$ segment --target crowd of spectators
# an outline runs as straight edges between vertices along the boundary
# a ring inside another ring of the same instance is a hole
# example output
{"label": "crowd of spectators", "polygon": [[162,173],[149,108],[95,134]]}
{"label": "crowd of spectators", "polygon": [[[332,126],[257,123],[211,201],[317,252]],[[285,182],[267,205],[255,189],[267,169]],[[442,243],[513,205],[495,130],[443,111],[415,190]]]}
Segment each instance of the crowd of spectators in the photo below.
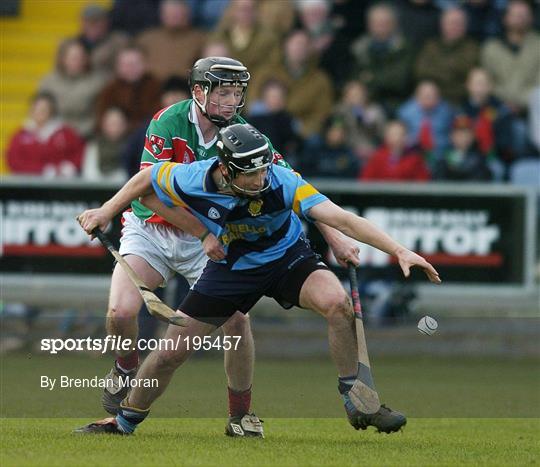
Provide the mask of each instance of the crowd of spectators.
{"label": "crowd of spectators", "polygon": [[268,136],[295,168],[310,177],[337,177],[371,181],[508,181],[515,162],[540,156],[540,44],[538,6],[525,0],[399,0],[388,2],[340,0],[115,0],[110,11],[92,3],[81,10],[80,33],[61,42],[52,71],[43,78],[31,103],[28,121],[9,141],[6,160],[12,173],[123,181],[137,170],[148,120],[158,109],[191,96],[187,80],[190,66],[201,56],[224,55],[243,61],[252,75],[244,116]]}

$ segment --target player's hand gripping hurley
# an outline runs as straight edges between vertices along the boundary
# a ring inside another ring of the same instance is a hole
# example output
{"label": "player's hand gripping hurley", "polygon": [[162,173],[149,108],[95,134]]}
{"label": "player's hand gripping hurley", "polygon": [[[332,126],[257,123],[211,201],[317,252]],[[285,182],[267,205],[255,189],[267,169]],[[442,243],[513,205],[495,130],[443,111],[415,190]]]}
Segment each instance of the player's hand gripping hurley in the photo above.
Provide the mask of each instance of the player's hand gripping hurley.
{"label": "player's hand gripping hurley", "polygon": [[355,382],[349,392],[350,400],[359,411],[366,414],[376,413],[381,407],[378,394],[376,391],[372,377],[363,324],[363,318],[359,294],[356,268],[353,264],[349,264],[348,268],[355,319],[356,332],[357,336],[358,360],[358,370]]}
{"label": "player's hand gripping hurley", "polygon": [[151,291],[137,274],[115,248],[106,234],[102,232],[100,228],[96,227],[92,232],[108,250],[124,270],[132,282],[137,288],[142,297],[147,308],[151,315],[159,319],[168,323],[180,326],[184,326],[184,318],[176,313],[164,303]]}

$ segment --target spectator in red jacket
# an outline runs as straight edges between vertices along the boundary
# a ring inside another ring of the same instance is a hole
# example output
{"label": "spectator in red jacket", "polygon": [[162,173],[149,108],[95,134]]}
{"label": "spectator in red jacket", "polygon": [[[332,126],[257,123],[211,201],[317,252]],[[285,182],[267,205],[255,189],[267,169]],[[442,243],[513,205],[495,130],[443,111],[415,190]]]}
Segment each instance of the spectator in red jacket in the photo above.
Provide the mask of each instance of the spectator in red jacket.
{"label": "spectator in red jacket", "polygon": [[10,171],[15,174],[37,175],[50,177],[59,176],[72,177],[80,172],[83,151],[85,143],[75,130],[68,126],[58,117],[56,103],[52,94],[42,92],[33,97],[29,118],[22,128],[17,131],[8,144],[7,153],[7,161]]}
{"label": "spectator in red jacket", "polygon": [[390,121],[386,126],[384,136],[384,144],[378,149],[374,153],[361,172],[360,179],[364,181],[426,181],[430,179],[430,174],[423,157],[417,150],[407,147],[407,131],[405,125],[399,121]]}

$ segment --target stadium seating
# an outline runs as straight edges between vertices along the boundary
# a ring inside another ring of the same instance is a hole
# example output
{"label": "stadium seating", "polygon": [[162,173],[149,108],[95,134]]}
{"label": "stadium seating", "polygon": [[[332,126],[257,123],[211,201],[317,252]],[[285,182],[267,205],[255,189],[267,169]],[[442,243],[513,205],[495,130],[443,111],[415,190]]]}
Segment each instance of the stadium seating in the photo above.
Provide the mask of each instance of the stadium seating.
{"label": "stadium seating", "polygon": [[[21,11],[18,17],[0,17],[0,29],[2,33],[0,64],[2,79],[0,90],[0,104],[2,123],[0,127],[0,173],[6,173],[4,153],[8,138],[23,121],[27,111],[30,96],[35,92],[41,78],[54,66],[55,54],[58,43],[63,39],[76,33],[79,26],[79,15],[82,8],[90,2],[86,0],[47,0],[21,0]],[[110,6],[112,0],[92,0],[91,3]]]}
{"label": "stadium seating", "polygon": [[527,158],[514,162],[510,171],[510,179],[511,183],[517,185],[539,187],[540,185],[540,160],[533,158]]}

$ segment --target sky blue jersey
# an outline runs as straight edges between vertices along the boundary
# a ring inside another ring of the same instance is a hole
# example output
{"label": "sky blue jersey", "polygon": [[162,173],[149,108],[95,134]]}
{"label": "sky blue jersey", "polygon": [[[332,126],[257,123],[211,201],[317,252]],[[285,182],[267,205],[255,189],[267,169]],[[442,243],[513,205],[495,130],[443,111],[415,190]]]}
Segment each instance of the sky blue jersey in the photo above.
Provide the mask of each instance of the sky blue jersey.
{"label": "sky blue jersey", "polygon": [[185,164],[166,162],[155,164],[152,170],[152,184],[161,201],[169,207],[179,206],[187,208],[218,238],[223,245],[226,253],[225,263],[233,270],[243,270],[258,267],[282,257],[288,248],[295,244],[302,234],[301,216],[309,220],[308,212],[310,208],[328,199],[290,169],[274,165],[270,174],[270,187],[262,193],[260,198],[252,199],[218,193],[218,189],[211,175],[219,162],[216,157],[209,160]]}

